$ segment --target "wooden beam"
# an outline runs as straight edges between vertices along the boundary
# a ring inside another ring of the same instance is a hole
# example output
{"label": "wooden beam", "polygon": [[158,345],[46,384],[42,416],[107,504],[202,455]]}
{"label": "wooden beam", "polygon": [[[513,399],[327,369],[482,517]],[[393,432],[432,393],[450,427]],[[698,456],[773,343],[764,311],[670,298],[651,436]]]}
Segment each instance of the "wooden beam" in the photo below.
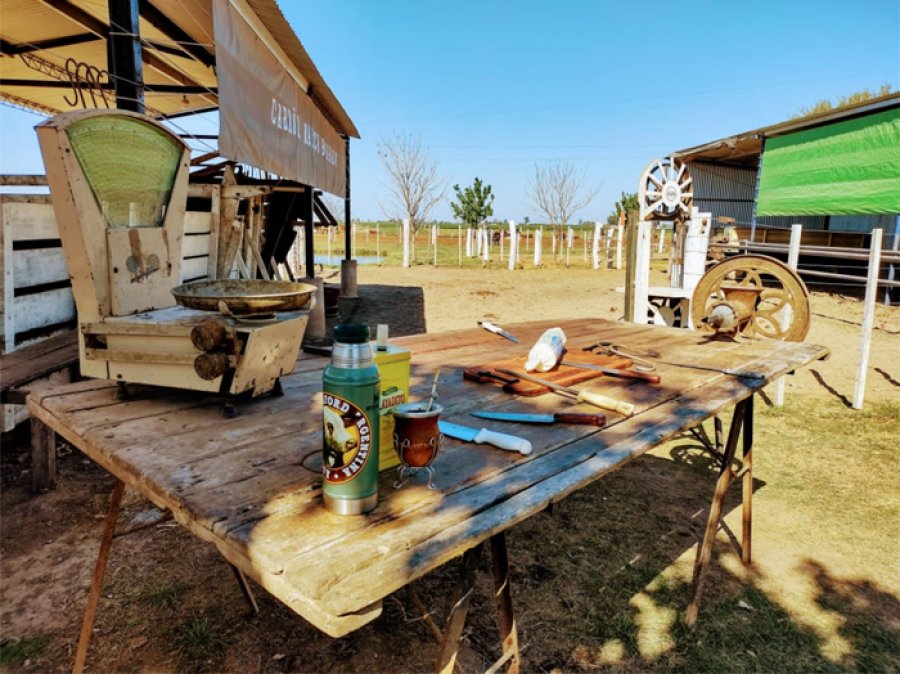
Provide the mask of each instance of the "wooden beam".
{"label": "wooden beam", "polygon": [[59,37],[45,40],[28,43],[12,43],[5,40],[0,40],[0,50],[3,54],[12,56],[20,54],[52,49],[80,44],[97,40],[101,37],[91,32]]}
{"label": "wooden beam", "polygon": [[215,66],[215,57],[207,48],[197,43],[197,41],[167,16],[147,0],[139,0],[139,12],[141,17],[177,44],[181,50],[204,65],[211,68]]}

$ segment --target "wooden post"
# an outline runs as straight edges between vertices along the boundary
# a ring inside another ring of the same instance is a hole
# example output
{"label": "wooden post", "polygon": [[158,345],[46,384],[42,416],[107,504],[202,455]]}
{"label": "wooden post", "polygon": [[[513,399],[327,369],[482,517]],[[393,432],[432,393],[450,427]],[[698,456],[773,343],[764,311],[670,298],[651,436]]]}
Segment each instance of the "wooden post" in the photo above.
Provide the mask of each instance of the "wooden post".
{"label": "wooden post", "polygon": [[508,220],[509,230],[509,237],[510,241],[509,250],[509,270],[515,270],[517,261],[518,251],[516,225],[514,220]]}
{"label": "wooden post", "polygon": [[462,230],[461,226],[458,226],[458,266],[461,267],[462,265]]}
{"label": "wooden post", "polygon": [[492,572],[494,583],[495,597],[497,602],[499,615],[499,629],[504,659],[509,663],[507,671],[511,674],[519,672],[520,668],[519,651],[515,618],[513,606],[505,534],[502,532],[490,538],[492,566]]}
{"label": "wooden post", "polygon": [[588,259],[587,252],[587,238],[585,235],[585,228],[582,226],[580,229],[582,237],[583,247],[583,260],[586,264]]}
{"label": "wooden post", "polygon": [[636,225],[636,231],[634,240],[635,246],[634,255],[629,251],[629,262],[633,261],[635,267],[634,276],[633,313],[631,320],[636,323],[647,324],[648,318],[649,304],[648,300],[651,250],[651,223],[638,218]]}
{"label": "wooden post", "polygon": [[[802,235],[802,224],[792,224],[787,264],[792,270],[796,271],[798,266],[800,244]],[[774,406],[783,406],[784,400],[786,380],[785,376],[782,376],[777,379],[774,400]],[[785,314],[783,318],[789,324],[792,319],[791,310],[791,306],[785,306],[783,310]]]}
{"label": "wooden post", "polygon": [[594,270],[599,269],[600,263],[600,239],[602,228],[600,221],[594,223],[594,229],[592,241],[592,264]]}
{"label": "wooden post", "polygon": [[437,242],[438,238],[436,225],[432,225],[431,232],[431,238],[433,249],[433,265],[436,269],[437,265]]}
{"label": "wooden post", "polygon": [[402,231],[401,231],[403,250],[403,258],[402,265],[405,269],[410,267],[410,221],[407,217],[402,220]]}
{"label": "wooden post", "polygon": [[504,259],[504,232],[501,228],[499,231],[499,257],[501,263]]}
{"label": "wooden post", "polygon": [[881,228],[872,230],[871,238],[868,273],[864,305],[864,315],[861,332],[860,354],[855,387],[852,409],[862,409],[864,400],[866,380],[874,319],[874,309],[877,293],[883,231]]}
{"label": "wooden post", "polygon": [[378,259],[378,263],[379,267],[382,263],[381,258],[380,231],[380,222],[376,222],[376,256]]}
{"label": "wooden post", "polygon": [[[628,321],[633,320],[634,310],[634,300],[635,266],[633,259],[635,248],[637,212],[630,212],[628,215],[628,226],[624,232],[628,239],[627,251],[629,256],[625,277],[624,319]],[[620,250],[622,239],[622,222],[625,216],[624,211],[620,216],[620,223],[617,233],[617,258],[621,255]]]}
{"label": "wooden post", "polygon": [[56,433],[48,426],[33,416],[30,421],[32,461],[32,486],[34,491],[41,492],[53,486],[56,478]]}
{"label": "wooden post", "polygon": [[452,674],[459,647],[459,639],[461,638],[474,588],[475,575],[483,544],[479,544],[474,548],[468,550],[464,553],[460,567],[460,573],[454,593],[451,605],[451,611],[447,621],[441,644],[439,645],[436,671],[442,674]]}
{"label": "wooden post", "polygon": [[665,236],[664,223],[660,221],[658,231],[658,248],[657,250],[658,254],[662,254],[664,249]]}
{"label": "wooden post", "polygon": [[534,242],[534,266],[539,268],[541,265],[541,257],[542,235],[542,226],[539,226],[536,231]]}
{"label": "wooden post", "polygon": [[616,248],[615,269],[620,270],[622,266],[622,252],[623,232],[625,220],[625,214],[624,211],[620,214],[618,225],[617,223],[616,238]]}

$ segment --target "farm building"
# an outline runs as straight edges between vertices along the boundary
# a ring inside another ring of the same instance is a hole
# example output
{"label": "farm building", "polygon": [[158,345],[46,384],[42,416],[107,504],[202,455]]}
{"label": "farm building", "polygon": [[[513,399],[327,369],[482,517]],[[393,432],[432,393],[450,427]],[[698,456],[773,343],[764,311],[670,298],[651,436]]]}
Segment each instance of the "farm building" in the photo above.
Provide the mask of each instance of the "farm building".
{"label": "farm building", "polygon": [[836,110],[763,127],[674,152],[673,157],[687,163],[693,181],[694,205],[713,216],[713,222],[734,221],[741,239],[762,242],[787,242],[787,231],[794,222],[803,225],[805,244],[867,248],[871,230],[883,228],[886,248],[896,248],[900,207],[900,92]]}

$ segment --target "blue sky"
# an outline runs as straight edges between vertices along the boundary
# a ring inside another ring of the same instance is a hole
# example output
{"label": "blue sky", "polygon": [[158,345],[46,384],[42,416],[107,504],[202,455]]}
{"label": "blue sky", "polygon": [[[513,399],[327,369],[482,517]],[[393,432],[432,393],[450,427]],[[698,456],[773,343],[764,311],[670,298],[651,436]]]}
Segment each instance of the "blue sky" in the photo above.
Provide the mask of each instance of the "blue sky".
{"label": "blue sky", "polygon": [[[567,1],[455,2],[340,0],[315,3],[279,0],[284,12],[325,78],[355,122],[363,138],[351,145],[353,213],[358,218],[381,218],[385,176],[375,153],[377,142],[395,131],[418,134],[438,161],[447,184],[469,185],[476,175],[494,186],[496,218],[541,219],[525,198],[525,186],[537,163],[553,160],[572,161],[585,170],[591,185],[603,187],[590,206],[575,215],[575,219],[605,219],[621,191],[635,191],[643,165],[667,152],[783,120],[816,101],[887,83],[900,87],[900,2],[896,0],[648,3]],[[41,117],[0,106],[0,172],[9,173],[43,172],[31,128]],[[452,218],[447,199],[434,210],[433,218]],[[191,126],[198,132],[213,132],[208,121]]]}

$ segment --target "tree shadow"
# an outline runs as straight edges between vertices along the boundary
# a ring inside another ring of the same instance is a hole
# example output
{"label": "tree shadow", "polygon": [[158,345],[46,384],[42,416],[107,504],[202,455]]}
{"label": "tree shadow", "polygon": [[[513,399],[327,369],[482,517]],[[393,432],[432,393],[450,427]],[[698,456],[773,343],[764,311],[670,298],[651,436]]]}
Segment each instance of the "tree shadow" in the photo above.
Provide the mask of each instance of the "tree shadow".
{"label": "tree shadow", "polygon": [[820,385],[829,393],[837,398],[846,408],[852,408],[852,403],[845,395],[840,393],[828,383],[827,383],[818,370],[810,368],[809,371]]}

